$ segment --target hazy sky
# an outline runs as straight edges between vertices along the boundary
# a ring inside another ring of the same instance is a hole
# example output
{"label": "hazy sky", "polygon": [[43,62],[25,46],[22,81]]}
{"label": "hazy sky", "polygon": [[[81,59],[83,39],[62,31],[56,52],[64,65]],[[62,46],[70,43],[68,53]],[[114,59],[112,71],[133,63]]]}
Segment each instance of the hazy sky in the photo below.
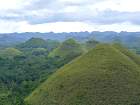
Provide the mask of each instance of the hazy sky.
{"label": "hazy sky", "polygon": [[0,0],[0,32],[2,33],[17,32],[47,32],[52,31],[56,32],[85,31],[140,31],[140,0]]}

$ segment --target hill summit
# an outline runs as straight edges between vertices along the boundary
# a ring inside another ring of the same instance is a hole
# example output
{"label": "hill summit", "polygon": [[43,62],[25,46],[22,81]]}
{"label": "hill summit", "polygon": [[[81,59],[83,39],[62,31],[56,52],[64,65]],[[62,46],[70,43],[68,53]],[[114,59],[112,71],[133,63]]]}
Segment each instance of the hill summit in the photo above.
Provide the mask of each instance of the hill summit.
{"label": "hill summit", "polygon": [[54,49],[59,46],[60,43],[58,41],[54,40],[48,40],[50,39],[46,40],[39,38],[32,38],[23,43],[17,45],[18,48],[23,48],[30,49],[41,48],[45,48],[50,51]]}
{"label": "hill summit", "polygon": [[18,47],[25,48],[33,48],[46,47],[46,41],[44,39],[38,38],[32,38],[30,39],[24,43],[23,43],[19,45],[18,46]]}
{"label": "hill summit", "polygon": [[112,45],[105,45],[99,44],[101,45],[97,45],[94,49],[83,55],[79,57],[70,63],[66,65],[60,69],[55,73],[45,82],[38,88],[28,97],[27,97],[25,101],[30,105],[140,105],[140,73],[139,60],[139,56],[136,55],[121,47],[116,46]]}
{"label": "hill summit", "polygon": [[81,45],[82,44],[80,44],[75,40],[71,38],[69,39],[68,39],[62,43],[59,47],[53,50],[49,55],[49,57],[56,57],[67,58],[71,58],[81,55],[83,53],[83,49]]}

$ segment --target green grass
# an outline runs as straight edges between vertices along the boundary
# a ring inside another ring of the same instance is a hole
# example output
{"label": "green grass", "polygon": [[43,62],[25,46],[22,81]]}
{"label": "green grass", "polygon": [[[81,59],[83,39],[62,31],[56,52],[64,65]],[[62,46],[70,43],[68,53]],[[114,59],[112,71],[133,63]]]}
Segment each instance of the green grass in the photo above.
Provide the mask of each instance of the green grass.
{"label": "green grass", "polygon": [[45,82],[39,87],[28,97],[25,100],[28,104],[33,105],[140,105],[140,70],[138,61],[139,57],[132,53],[126,50],[121,47],[109,45],[97,45],[97,47],[82,56],[79,57],[71,62],[60,69],[55,73]]}
{"label": "green grass", "polygon": [[53,57],[51,58],[55,57],[59,57],[63,58],[77,56],[81,55],[83,52],[84,51],[81,45],[79,44],[81,43],[79,43],[73,39],[69,39],[65,41],[60,45],[60,46],[52,51],[49,55],[49,57]]}
{"label": "green grass", "polygon": [[139,56],[136,54],[130,51],[119,44],[115,44],[112,46],[116,48],[123,53],[131,59],[133,59],[133,61],[139,65],[140,65],[140,56]]}

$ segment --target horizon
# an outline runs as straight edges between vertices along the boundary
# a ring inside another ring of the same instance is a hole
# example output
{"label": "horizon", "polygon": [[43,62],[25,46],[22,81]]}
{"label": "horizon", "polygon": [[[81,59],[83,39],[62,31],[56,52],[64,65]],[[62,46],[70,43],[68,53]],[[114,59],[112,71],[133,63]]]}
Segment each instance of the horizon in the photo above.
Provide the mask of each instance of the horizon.
{"label": "horizon", "polygon": [[140,12],[140,6],[139,8],[140,1],[138,0],[105,0],[53,0],[55,1],[49,0],[0,0],[0,33],[13,33],[18,32],[16,33],[33,32],[39,32],[43,33],[50,32],[58,33],[67,32],[73,32],[90,31],[88,32],[97,31],[114,31],[119,32],[123,31],[136,32],[140,31],[140,18],[139,20]]}
{"label": "horizon", "polygon": [[59,34],[64,33],[82,33],[87,32],[87,33],[100,32],[100,33],[109,32],[122,33],[122,32],[131,33],[140,33],[140,31],[119,31],[121,32],[113,31],[83,31],[75,32],[77,31],[71,32],[55,32],[49,31],[51,32],[13,32],[9,33],[11,32],[7,33],[0,33],[1,34],[17,34],[30,33],[38,33],[42,34],[49,33]]}

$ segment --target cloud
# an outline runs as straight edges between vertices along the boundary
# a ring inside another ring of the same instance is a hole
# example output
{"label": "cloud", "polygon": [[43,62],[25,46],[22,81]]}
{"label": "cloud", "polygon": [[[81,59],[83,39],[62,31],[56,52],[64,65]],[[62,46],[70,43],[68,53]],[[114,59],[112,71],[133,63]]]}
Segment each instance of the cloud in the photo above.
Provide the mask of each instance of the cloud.
{"label": "cloud", "polygon": [[104,10],[106,11],[99,12],[97,16],[93,17],[93,22],[101,24],[109,24],[124,23],[126,22],[131,23],[136,25],[140,25],[140,17],[139,19],[140,15],[140,12],[123,12],[108,10]]}
{"label": "cloud", "polygon": [[[47,26],[43,24],[49,24],[53,23],[57,24],[64,23],[76,23],[74,24],[80,23],[91,24],[104,26],[106,25],[110,25],[128,23],[135,25],[140,25],[140,18],[139,20],[140,14],[140,9],[139,5],[136,5],[138,0],[132,0],[134,1],[128,0],[27,0],[29,1],[21,0],[11,0],[11,2],[7,3],[0,0],[0,21],[6,22],[8,25],[8,22],[13,24],[14,23],[19,23],[18,26],[28,26],[30,25],[31,27],[41,25],[41,23],[44,27]],[[27,23],[28,24],[23,24],[23,23]],[[12,3],[11,5],[10,7],[10,3]],[[131,6],[132,3],[132,8]],[[136,6],[133,5],[135,4]]]}
{"label": "cloud", "polygon": [[[26,10],[22,11],[18,11],[4,12],[0,17],[1,20],[21,21],[26,21],[30,24],[41,24],[45,23],[62,22],[87,22],[99,24],[110,24],[123,23],[128,22],[136,25],[140,25],[140,12],[123,12],[110,10],[100,11],[91,11],[87,8],[86,7],[81,9],[79,8],[71,12],[65,11],[66,8],[61,11],[56,12],[45,9],[41,10],[39,10],[33,11],[35,10],[29,11],[27,12]],[[72,6],[68,8],[73,8],[73,6]],[[7,14],[8,13],[10,14]]]}
{"label": "cloud", "polygon": [[84,15],[86,15],[88,11],[91,12],[87,7],[87,5],[91,5],[92,4],[101,1],[105,1],[103,0],[68,0],[28,0],[30,1],[22,4],[21,8],[13,9],[9,9],[0,11],[1,14],[0,19],[16,21],[26,21],[32,24],[42,24],[44,21],[44,23],[53,22],[77,21],[84,20],[83,18],[85,18]]}

